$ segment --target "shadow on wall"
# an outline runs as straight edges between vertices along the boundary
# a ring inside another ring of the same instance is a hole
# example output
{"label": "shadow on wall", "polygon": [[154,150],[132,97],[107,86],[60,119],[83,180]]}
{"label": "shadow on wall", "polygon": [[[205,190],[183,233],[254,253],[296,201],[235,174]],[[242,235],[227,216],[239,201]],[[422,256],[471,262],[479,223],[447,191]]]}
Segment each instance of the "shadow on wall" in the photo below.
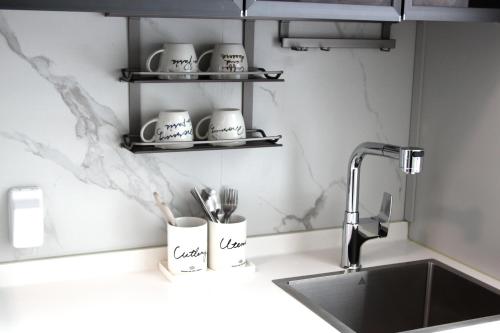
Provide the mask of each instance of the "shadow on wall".
{"label": "shadow on wall", "polygon": [[411,238],[442,251],[453,249],[453,255],[471,256],[480,249],[489,256],[496,245],[491,243],[492,220],[489,193],[498,193],[500,186],[497,176],[498,157],[489,152],[500,140],[497,128],[499,119],[498,106],[500,91],[500,44],[496,42],[500,36],[500,25],[485,23],[425,23],[425,63],[421,107],[420,143],[426,151],[424,171],[417,181],[416,220],[410,227]]}

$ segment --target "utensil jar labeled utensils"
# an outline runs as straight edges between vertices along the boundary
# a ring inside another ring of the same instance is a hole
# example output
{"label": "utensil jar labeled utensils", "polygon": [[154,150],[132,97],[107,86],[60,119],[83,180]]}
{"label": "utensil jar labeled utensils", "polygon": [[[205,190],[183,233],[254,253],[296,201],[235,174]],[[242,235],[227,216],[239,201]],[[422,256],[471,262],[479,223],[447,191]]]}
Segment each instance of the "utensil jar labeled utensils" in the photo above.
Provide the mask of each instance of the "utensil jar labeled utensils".
{"label": "utensil jar labeled utensils", "polygon": [[176,227],[169,223],[167,226],[167,267],[170,272],[174,274],[206,271],[207,267],[207,220],[195,217],[180,217],[176,219]]}
{"label": "utensil jar labeled utensils", "polygon": [[208,264],[210,269],[217,270],[224,270],[244,266],[246,262],[247,222],[243,216],[237,215],[232,215],[229,223],[217,223],[209,222],[208,226],[209,234],[208,238],[209,248],[209,260]]}

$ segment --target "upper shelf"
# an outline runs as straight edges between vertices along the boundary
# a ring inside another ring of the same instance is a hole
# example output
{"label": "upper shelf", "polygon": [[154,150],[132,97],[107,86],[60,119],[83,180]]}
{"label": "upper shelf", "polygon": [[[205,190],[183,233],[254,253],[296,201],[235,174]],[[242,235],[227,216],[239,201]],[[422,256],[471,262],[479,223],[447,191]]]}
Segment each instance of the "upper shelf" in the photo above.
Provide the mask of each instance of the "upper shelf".
{"label": "upper shelf", "polygon": [[[121,69],[122,75],[120,81],[132,83],[186,83],[209,82],[282,82],[285,80],[280,78],[284,71],[267,71],[262,68],[252,68],[251,71],[243,72],[209,72],[187,73],[157,72],[151,72],[137,71],[126,69]],[[194,78],[185,79],[186,75],[192,75]],[[168,78],[160,78],[160,76],[168,76]],[[240,76],[240,78],[235,78],[235,76]]]}

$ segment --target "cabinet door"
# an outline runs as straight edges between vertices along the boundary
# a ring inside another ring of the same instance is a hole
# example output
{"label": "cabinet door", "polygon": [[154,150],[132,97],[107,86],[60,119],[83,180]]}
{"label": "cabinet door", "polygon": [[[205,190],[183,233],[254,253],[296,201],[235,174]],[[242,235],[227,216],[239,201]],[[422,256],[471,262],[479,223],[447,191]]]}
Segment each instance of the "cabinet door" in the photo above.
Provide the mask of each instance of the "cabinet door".
{"label": "cabinet door", "polygon": [[404,5],[403,14],[403,20],[409,20],[444,21],[500,21],[500,1],[496,0],[407,0]]}
{"label": "cabinet door", "polygon": [[330,19],[343,20],[366,21],[382,21],[399,22],[401,19],[401,0],[246,0],[245,15],[250,18],[261,19]]}
{"label": "cabinet door", "polygon": [[112,14],[114,16],[142,16],[165,17],[192,18],[241,18],[243,13],[243,0],[133,0],[101,0],[95,1],[81,0],[0,0],[0,9],[35,10],[62,11],[101,12]]}

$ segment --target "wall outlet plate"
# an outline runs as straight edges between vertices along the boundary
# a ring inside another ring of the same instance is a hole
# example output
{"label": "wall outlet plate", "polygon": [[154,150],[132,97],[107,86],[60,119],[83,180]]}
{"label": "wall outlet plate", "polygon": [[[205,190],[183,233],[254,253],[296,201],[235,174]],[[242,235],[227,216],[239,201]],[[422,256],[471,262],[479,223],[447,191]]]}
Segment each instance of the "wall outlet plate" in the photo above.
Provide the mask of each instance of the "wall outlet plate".
{"label": "wall outlet plate", "polygon": [[31,248],[43,245],[44,235],[44,214],[43,193],[40,187],[30,186],[32,187],[21,187],[11,188],[8,193],[9,220],[10,234],[10,239],[13,247],[18,248]]}

